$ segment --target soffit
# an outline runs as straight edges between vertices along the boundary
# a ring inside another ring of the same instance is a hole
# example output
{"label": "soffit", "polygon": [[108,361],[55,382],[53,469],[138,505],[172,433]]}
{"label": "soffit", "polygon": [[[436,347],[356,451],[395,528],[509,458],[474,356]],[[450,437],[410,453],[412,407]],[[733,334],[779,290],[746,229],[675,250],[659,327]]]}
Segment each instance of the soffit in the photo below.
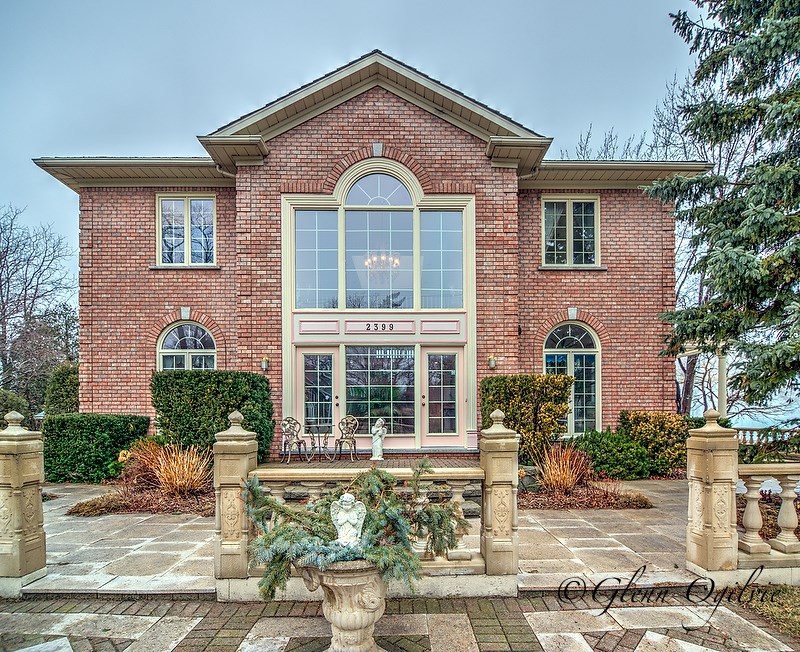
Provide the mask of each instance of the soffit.
{"label": "soffit", "polygon": [[77,192],[83,187],[156,186],[235,186],[235,180],[221,173],[212,159],[193,157],[171,158],[123,158],[101,157],[81,157],[73,158],[50,157],[34,159],[35,164],[69,187]]}
{"label": "soffit", "polygon": [[711,165],[702,161],[631,161],[627,160],[613,161],[568,161],[544,161],[530,174],[520,178],[519,189],[571,189],[636,188],[648,185],[659,179],[669,178],[677,175],[689,177],[704,173],[711,169]]}

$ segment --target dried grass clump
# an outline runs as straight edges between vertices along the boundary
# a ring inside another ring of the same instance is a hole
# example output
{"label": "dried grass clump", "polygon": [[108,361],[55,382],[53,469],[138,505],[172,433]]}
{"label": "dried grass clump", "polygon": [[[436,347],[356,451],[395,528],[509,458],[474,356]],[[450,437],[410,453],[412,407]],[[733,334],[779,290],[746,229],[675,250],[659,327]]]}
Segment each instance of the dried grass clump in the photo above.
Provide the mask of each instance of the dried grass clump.
{"label": "dried grass clump", "polygon": [[148,445],[138,447],[131,451],[131,456],[144,467],[144,472],[139,475],[139,480],[145,482],[150,481],[167,494],[178,496],[184,496],[197,493],[206,488],[212,477],[211,458],[211,450],[200,451],[196,446],[184,447],[178,444],[168,444],[164,446]]}
{"label": "dried grass clump", "polygon": [[66,513],[66,515],[87,517],[92,516],[99,516],[112,513],[116,513],[125,508],[127,503],[124,497],[118,492],[114,491],[92,499],[80,502],[71,507]]}
{"label": "dried grass clump", "polygon": [[567,443],[546,446],[536,461],[539,469],[539,483],[545,491],[569,495],[575,488],[586,484],[592,478],[592,469],[590,459],[584,452]]}

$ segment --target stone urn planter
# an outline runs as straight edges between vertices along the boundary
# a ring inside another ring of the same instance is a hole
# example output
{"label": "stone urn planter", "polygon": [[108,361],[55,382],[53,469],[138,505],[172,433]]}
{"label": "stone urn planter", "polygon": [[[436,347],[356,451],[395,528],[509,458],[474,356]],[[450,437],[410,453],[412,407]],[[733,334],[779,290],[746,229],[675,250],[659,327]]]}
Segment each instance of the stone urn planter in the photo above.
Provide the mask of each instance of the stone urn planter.
{"label": "stone urn planter", "polygon": [[377,652],[381,649],[374,640],[373,635],[375,624],[385,611],[386,586],[373,564],[364,560],[335,562],[325,570],[295,562],[295,566],[308,589],[312,592],[321,586],[324,594],[323,611],[326,620],[331,624],[332,638],[329,652]]}

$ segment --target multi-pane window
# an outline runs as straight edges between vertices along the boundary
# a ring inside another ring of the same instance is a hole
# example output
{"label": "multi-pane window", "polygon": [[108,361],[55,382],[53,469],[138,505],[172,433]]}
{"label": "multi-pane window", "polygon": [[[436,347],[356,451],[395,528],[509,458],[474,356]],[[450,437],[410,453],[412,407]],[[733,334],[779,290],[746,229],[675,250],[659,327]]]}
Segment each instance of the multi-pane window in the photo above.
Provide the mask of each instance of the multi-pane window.
{"label": "multi-pane window", "polygon": [[159,263],[163,265],[211,265],[215,263],[215,201],[213,197],[169,196],[159,196],[158,201]]}
{"label": "multi-pane window", "polygon": [[347,413],[359,418],[359,433],[368,434],[374,422],[381,416],[385,421],[388,434],[413,434],[415,430],[415,352],[414,346],[346,346],[345,350],[346,406]]}
{"label": "multi-pane window", "polygon": [[333,421],[332,410],[333,400],[333,356],[329,354],[304,354],[304,424],[309,425],[320,426],[331,425]]}
{"label": "multi-pane window", "polygon": [[439,309],[463,307],[463,236],[462,213],[458,211],[421,211],[420,216],[421,282],[421,307]]}
{"label": "multi-pane window", "polygon": [[428,433],[456,433],[457,399],[457,381],[456,354],[428,354]]}
{"label": "multi-pane window", "polygon": [[598,349],[593,335],[583,326],[573,323],[567,323],[556,327],[549,335],[545,343],[544,357],[546,374],[561,374],[573,376],[575,380],[572,393],[571,410],[567,422],[568,434],[578,434],[599,428],[598,421],[600,414],[598,402]]}
{"label": "multi-pane window", "polygon": [[182,323],[170,330],[163,338],[159,352],[159,365],[162,370],[194,370],[215,369],[216,349],[214,340],[210,333],[200,325],[192,323]]}
{"label": "multi-pane window", "polygon": [[598,263],[597,214],[597,201],[566,200],[544,200],[543,245],[543,261],[545,265],[594,265]]}
{"label": "multi-pane window", "polygon": [[296,308],[338,308],[338,211],[297,210],[295,214],[295,267],[296,271],[295,282]]}
{"label": "multi-pane window", "polygon": [[293,219],[294,241],[295,307],[299,309],[357,309],[380,310],[407,309],[459,309],[464,307],[464,280],[463,213],[458,210],[420,210],[407,187],[392,175],[373,172],[362,177],[348,190],[343,207],[327,210],[295,209]]}

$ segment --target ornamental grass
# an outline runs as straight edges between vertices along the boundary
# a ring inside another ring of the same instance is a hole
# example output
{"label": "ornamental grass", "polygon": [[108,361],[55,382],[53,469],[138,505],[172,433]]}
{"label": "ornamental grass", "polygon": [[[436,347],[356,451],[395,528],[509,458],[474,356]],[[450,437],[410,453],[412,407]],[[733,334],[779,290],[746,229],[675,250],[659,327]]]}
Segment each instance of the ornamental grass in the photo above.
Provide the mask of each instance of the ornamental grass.
{"label": "ornamental grass", "polygon": [[592,477],[592,469],[590,459],[584,452],[567,443],[547,445],[538,456],[536,462],[539,469],[539,483],[545,491],[569,495],[576,487],[585,485]]}

